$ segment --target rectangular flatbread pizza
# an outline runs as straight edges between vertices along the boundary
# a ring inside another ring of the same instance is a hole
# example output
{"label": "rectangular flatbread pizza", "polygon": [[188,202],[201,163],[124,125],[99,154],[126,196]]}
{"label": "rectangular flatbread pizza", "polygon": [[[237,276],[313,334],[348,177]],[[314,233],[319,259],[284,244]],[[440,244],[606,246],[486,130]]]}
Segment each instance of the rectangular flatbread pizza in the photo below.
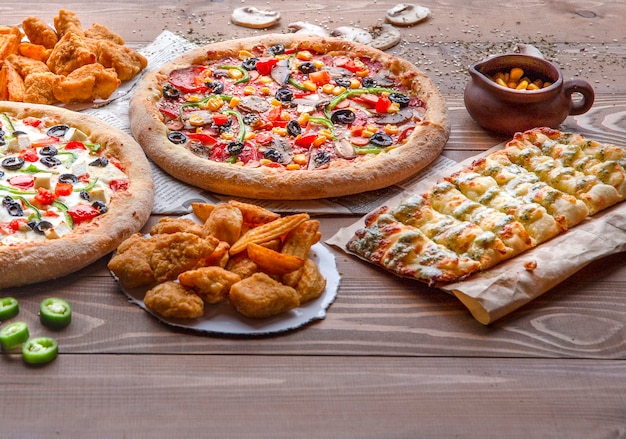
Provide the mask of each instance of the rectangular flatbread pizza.
{"label": "rectangular flatbread pizza", "polygon": [[457,282],[535,247],[568,230],[595,214],[626,199],[626,150],[618,146],[605,144],[590,140],[581,135],[548,128],[538,128],[517,134],[502,149],[476,160],[470,165],[442,179],[423,193],[408,197],[395,206],[383,206],[365,217],[365,226],[357,230],[346,245],[347,250],[400,276],[414,278],[431,284]]}

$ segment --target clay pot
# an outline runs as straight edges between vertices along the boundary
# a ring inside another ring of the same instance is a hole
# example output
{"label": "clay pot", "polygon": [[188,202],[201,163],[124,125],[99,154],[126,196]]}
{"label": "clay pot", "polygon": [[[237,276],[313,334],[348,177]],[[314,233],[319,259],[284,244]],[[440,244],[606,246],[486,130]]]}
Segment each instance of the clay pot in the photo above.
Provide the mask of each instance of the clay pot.
{"label": "clay pot", "polygon": [[[595,94],[590,84],[583,80],[577,79],[564,81],[560,70],[552,63],[542,58],[521,54],[504,54],[487,59],[470,67],[470,80],[465,88],[464,99],[467,110],[474,120],[485,129],[507,135],[537,127],[545,127],[557,128],[570,115],[578,115],[587,112],[593,104]],[[522,68],[530,79],[539,78],[553,82],[550,86],[534,91],[508,89],[498,84],[488,77],[500,71],[509,71],[514,67]],[[580,94],[581,98],[574,100],[573,93]]]}

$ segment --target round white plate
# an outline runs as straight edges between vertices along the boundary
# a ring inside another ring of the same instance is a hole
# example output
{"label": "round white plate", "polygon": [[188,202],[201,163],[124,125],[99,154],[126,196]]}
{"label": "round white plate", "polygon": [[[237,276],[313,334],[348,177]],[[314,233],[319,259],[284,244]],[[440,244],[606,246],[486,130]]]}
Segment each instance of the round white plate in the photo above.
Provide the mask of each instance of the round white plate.
{"label": "round white plate", "polygon": [[187,329],[209,334],[242,335],[249,336],[279,333],[297,329],[311,322],[325,318],[327,309],[334,302],[339,286],[340,276],[337,270],[335,258],[331,251],[320,242],[312,246],[310,256],[317,264],[321,273],[326,279],[326,287],[321,296],[290,311],[268,319],[256,319],[248,318],[240,314],[227,302],[214,305],[205,304],[204,311],[204,316],[196,319],[181,319],[167,318],[156,314],[147,309],[143,300],[147,288],[126,289],[119,283],[121,289],[131,302],[137,305],[165,324],[175,327]]}

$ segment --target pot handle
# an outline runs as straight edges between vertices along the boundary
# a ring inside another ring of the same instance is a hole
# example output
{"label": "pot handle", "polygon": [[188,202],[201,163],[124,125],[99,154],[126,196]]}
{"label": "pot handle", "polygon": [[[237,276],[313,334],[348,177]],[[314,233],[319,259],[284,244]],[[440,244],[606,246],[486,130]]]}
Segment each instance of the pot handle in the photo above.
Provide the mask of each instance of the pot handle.
{"label": "pot handle", "polygon": [[[572,79],[564,82],[564,93],[570,102],[570,110],[569,115],[579,115],[588,111],[592,106],[594,101],[595,95],[593,88],[588,82],[580,79]],[[579,93],[582,95],[582,99],[575,101],[572,100],[572,93]]]}

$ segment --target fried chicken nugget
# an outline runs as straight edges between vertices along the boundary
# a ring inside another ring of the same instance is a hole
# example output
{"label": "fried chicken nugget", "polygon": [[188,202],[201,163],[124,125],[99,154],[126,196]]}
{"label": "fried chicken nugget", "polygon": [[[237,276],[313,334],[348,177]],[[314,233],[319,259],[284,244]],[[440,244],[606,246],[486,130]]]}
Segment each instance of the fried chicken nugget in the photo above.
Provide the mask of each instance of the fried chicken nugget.
{"label": "fried chicken nugget", "polygon": [[203,231],[206,236],[213,236],[217,238],[221,241],[225,241],[231,245],[238,240],[241,235],[243,220],[242,212],[237,208],[227,203],[219,203],[212,211],[203,226]]}
{"label": "fried chicken nugget", "polygon": [[213,304],[226,300],[229,291],[232,285],[241,280],[240,276],[236,274],[217,266],[203,267],[181,273],[178,277],[180,284],[191,289],[208,303]]}
{"label": "fried chicken nugget", "polygon": [[108,68],[113,68],[116,72],[120,80],[125,81],[133,78],[147,66],[148,61],[145,57],[135,50],[126,46],[120,45],[108,40],[97,40],[96,47],[97,62]]}
{"label": "fried chicken nugget", "polygon": [[153,235],[165,233],[167,234],[179,232],[183,232],[192,233],[199,236],[203,235],[202,229],[201,225],[188,218],[181,218],[163,217],[150,230],[150,234]]}
{"label": "fried chicken nugget", "polygon": [[229,260],[229,253],[230,245],[224,241],[220,241],[218,245],[211,255],[206,259],[206,266],[218,266],[222,268],[226,266]]}
{"label": "fried chicken nugget", "polygon": [[116,254],[112,257],[107,266],[117,277],[122,285],[127,288],[132,288],[149,285],[154,283],[155,279],[153,271],[150,265],[151,256],[156,246],[157,240],[152,237],[144,238],[139,232],[132,235],[119,245]]}
{"label": "fried chicken nugget", "polygon": [[43,19],[33,16],[29,16],[22,21],[22,28],[31,43],[36,45],[40,45],[48,49],[52,49],[57,43],[59,38],[55,30],[50,27]]}
{"label": "fried chicken nugget", "polygon": [[229,295],[229,300],[238,312],[245,316],[253,318],[265,318],[277,315],[288,311],[299,306],[300,302],[298,294],[294,288],[282,284],[264,273],[259,272],[232,285]]}
{"label": "fried chicken nugget", "polygon": [[61,9],[58,14],[53,20],[54,26],[59,37],[63,37],[69,33],[73,33],[79,36],[84,37],[85,33],[77,14],[69,10]]}
{"label": "fried chicken nugget", "polygon": [[25,91],[25,87],[23,79],[11,63],[4,62],[0,71],[0,100],[21,102],[23,99]]}
{"label": "fried chicken nugget", "polygon": [[6,62],[9,62],[18,72],[24,79],[29,75],[33,73],[41,73],[50,71],[45,63],[39,60],[17,54],[13,54],[7,57]]}
{"label": "fried chicken nugget", "polygon": [[300,276],[294,288],[299,296],[301,304],[320,297],[326,286],[326,280],[321,273],[316,263],[311,259],[306,259],[304,266],[300,271]]}
{"label": "fried chicken nugget", "polygon": [[119,45],[124,45],[125,43],[124,39],[118,34],[114,32],[107,27],[101,24],[97,23],[93,23],[91,27],[85,30],[85,36],[92,39],[99,40],[108,40],[113,42]]}
{"label": "fried chicken nugget", "polygon": [[144,303],[149,310],[164,317],[169,317],[185,319],[189,319],[201,317],[204,313],[204,304],[202,299],[191,290],[178,283],[169,281],[158,285],[146,292],[144,299]]}
{"label": "fried chicken nugget", "polygon": [[251,276],[259,271],[259,268],[257,264],[249,258],[246,252],[231,256],[230,256],[225,268],[230,271],[239,275],[243,279]]}
{"label": "fried chicken nugget", "polygon": [[65,77],[58,75],[48,71],[46,72],[30,73],[24,80],[25,89],[23,101],[28,103],[49,104],[47,105],[54,104],[58,102],[54,95],[54,90]]}
{"label": "fried chicken nugget", "polygon": [[73,71],[62,80],[54,89],[54,94],[55,98],[64,103],[79,102],[90,102],[99,99],[108,99],[117,88],[121,82],[113,69],[107,69],[100,64],[95,63],[82,66]]}
{"label": "fried chicken nugget", "polygon": [[192,233],[178,232],[177,233],[153,235],[157,239],[157,243],[150,259],[150,265],[157,281],[162,282],[176,279],[178,275],[186,271],[202,266],[205,259],[209,257],[219,243],[218,239],[211,237],[202,238]]}
{"label": "fried chicken nugget", "polygon": [[51,72],[61,75],[66,75],[83,66],[95,63],[97,59],[97,55],[85,39],[73,32],[67,32],[55,46],[50,54],[46,63]]}

